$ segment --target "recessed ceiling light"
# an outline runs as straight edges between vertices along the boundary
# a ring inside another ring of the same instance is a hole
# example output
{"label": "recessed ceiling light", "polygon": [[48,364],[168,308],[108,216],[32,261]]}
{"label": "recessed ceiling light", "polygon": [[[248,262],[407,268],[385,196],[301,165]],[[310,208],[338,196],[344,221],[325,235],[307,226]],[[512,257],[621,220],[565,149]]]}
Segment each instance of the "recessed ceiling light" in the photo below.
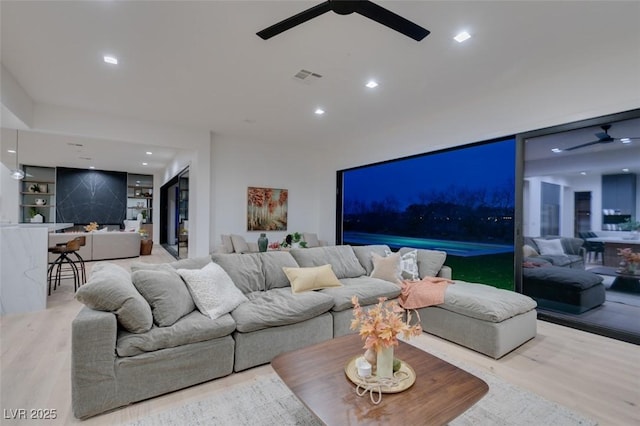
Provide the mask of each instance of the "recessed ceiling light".
{"label": "recessed ceiling light", "polygon": [[315,114],[318,115],[322,115],[326,112],[323,109],[319,108],[318,107],[315,111]]}
{"label": "recessed ceiling light", "polygon": [[622,172],[627,173],[629,172],[629,169],[628,168],[624,168],[623,167]]}
{"label": "recessed ceiling light", "polygon": [[152,155],[152,152],[151,151],[147,151],[146,154],[148,155]]}
{"label": "recessed ceiling light", "polygon": [[585,175],[587,175],[587,172],[583,171],[579,173],[584,176]]}
{"label": "recessed ceiling light", "polygon": [[371,89],[375,88],[379,85],[376,81],[372,80],[371,80],[366,83],[366,87],[371,88]]}
{"label": "recessed ceiling light", "polygon": [[89,169],[95,169],[95,166],[89,166]]}
{"label": "recessed ceiling light", "polygon": [[140,180],[136,180],[137,185],[138,184],[142,182]]}
{"label": "recessed ceiling light", "polygon": [[631,143],[631,139],[629,138],[622,138],[620,139],[623,144],[626,144]]}
{"label": "recessed ceiling light", "polygon": [[7,152],[13,154],[17,153],[16,152],[16,151],[12,149],[8,149]]}
{"label": "recessed ceiling light", "polygon": [[105,63],[116,65],[118,64],[118,60],[116,57],[108,55],[105,55],[103,58]]}
{"label": "recessed ceiling light", "polygon": [[562,152],[562,149],[558,148],[552,148],[551,151],[555,153],[559,153]]}
{"label": "recessed ceiling light", "polygon": [[143,166],[147,166],[149,164],[147,162],[143,162],[142,164]]}
{"label": "recessed ceiling light", "polygon": [[467,31],[463,31],[456,35],[454,38],[458,43],[462,43],[472,37],[470,35]]}

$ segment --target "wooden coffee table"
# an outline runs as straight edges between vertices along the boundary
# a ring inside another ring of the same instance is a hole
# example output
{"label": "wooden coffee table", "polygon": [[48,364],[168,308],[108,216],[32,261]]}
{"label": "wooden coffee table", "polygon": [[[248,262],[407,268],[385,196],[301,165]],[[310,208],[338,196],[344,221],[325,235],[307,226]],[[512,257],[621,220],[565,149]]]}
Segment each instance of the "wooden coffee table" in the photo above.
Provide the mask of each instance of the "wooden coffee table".
{"label": "wooden coffee table", "polygon": [[380,405],[374,405],[368,395],[359,398],[355,391],[356,386],[347,378],[344,369],[346,363],[356,355],[364,353],[363,342],[358,335],[352,334],[279,355],[270,364],[283,381],[308,409],[327,425],[365,424],[373,422],[383,424],[419,424],[438,425],[447,423],[467,410],[488,392],[488,385],[477,377],[432,355],[403,342],[395,350],[395,356],[409,364],[416,372],[416,381],[412,387],[400,393],[384,394]]}

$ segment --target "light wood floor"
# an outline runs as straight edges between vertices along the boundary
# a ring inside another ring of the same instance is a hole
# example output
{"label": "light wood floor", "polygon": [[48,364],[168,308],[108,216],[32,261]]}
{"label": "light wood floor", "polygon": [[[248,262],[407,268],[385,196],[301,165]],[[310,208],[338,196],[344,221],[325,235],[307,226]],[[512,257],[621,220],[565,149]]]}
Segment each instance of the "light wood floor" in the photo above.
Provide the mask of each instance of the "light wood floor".
{"label": "light wood floor", "polygon": [[[640,425],[640,347],[634,345],[544,322],[538,321],[538,336],[498,361],[433,336],[425,335],[432,347],[471,365],[490,372],[513,384],[522,387],[598,421],[600,425]],[[70,369],[70,324],[82,305],[73,298],[73,285],[64,284],[48,299],[48,308],[41,312],[5,316],[0,319],[0,407],[3,411],[0,424],[26,424],[6,420],[8,409],[56,409],[57,419],[42,424],[61,424],[112,425],[124,423],[223,391],[226,386],[250,380],[272,372],[271,367],[267,365],[129,406],[81,422],[73,417],[71,410]],[[159,246],[154,246],[152,255],[133,260],[155,263],[175,260]],[[131,260],[120,260],[115,262],[127,268]]]}

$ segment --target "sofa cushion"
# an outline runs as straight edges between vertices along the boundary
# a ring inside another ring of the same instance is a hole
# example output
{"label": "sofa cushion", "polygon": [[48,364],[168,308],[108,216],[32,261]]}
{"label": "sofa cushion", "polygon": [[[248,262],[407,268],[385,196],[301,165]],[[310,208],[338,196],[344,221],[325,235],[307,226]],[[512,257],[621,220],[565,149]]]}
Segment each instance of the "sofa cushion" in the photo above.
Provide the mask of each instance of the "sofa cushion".
{"label": "sofa cushion", "polygon": [[[417,251],[417,258],[419,274],[419,278],[432,277],[436,277],[444,264],[446,257],[446,252],[437,250],[419,249]],[[412,248],[404,247],[399,250],[399,254],[403,255],[415,249]]]}
{"label": "sofa cushion", "polygon": [[238,306],[231,314],[236,323],[236,327],[239,332],[246,333],[267,328],[297,323],[316,317],[330,310],[333,305],[333,298],[319,292],[306,292],[294,295],[289,288],[278,288],[261,292],[247,293],[248,301]]}
{"label": "sofa cushion", "polygon": [[[419,272],[417,256],[417,249],[412,249],[414,250],[409,250],[402,253],[400,261],[401,277],[406,280],[419,280]],[[388,250],[385,254],[388,256],[392,253]]]}
{"label": "sofa cushion", "polygon": [[571,287],[577,290],[584,290],[600,284],[603,280],[603,277],[588,271],[551,266],[544,267],[523,268],[523,281],[526,286],[531,286],[533,285],[545,287],[555,287],[559,292],[561,287]]}
{"label": "sofa cushion", "polygon": [[333,272],[331,265],[322,265],[324,266],[302,268],[296,267],[297,268],[284,267],[283,270],[291,285],[292,292],[295,293],[303,293],[302,292],[342,286],[342,285]]}
{"label": "sofa cushion", "polygon": [[399,253],[393,253],[386,256],[381,256],[375,253],[372,253],[372,259],[374,267],[370,277],[376,278],[395,283],[399,283],[401,279],[401,257]]}
{"label": "sofa cushion", "polygon": [[308,249],[309,248],[314,247],[319,247],[320,243],[318,237],[316,233],[304,233],[302,234],[303,242],[304,240],[307,244]]}
{"label": "sofa cushion", "polygon": [[229,313],[213,320],[196,310],[185,316],[169,327],[159,327],[155,326],[145,333],[135,334],[124,331],[119,331],[116,346],[116,351],[119,357],[135,356],[146,352],[150,352],[218,338],[231,334],[235,329],[235,323]]}
{"label": "sofa cushion", "polygon": [[188,289],[179,274],[167,264],[161,264],[162,269],[154,270],[142,270],[134,271],[131,275],[132,282],[138,291],[145,299],[151,307],[154,322],[160,327],[171,326],[179,319],[195,309],[194,302]]}
{"label": "sofa cushion", "polygon": [[177,273],[184,279],[196,305],[200,312],[208,316],[212,319],[216,319],[225,314],[230,312],[240,304],[247,300],[243,293],[236,287],[230,277],[220,265],[211,262],[200,270],[177,269]]}
{"label": "sofa cushion", "polygon": [[381,256],[385,256],[386,253],[390,250],[389,246],[385,245],[368,245],[364,246],[353,246],[352,248],[360,264],[364,267],[366,275],[370,275],[373,270],[372,253],[375,253]]}
{"label": "sofa cushion", "polygon": [[288,251],[272,251],[270,252],[265,252],[260,254],[260,258],[262,262],[262,269],[265,279],[265,289],[268,290],[275,288],[289,287],[290,285],[289,281],[283,270],[284,267],[297,268],[298,264]]}
{"label": "sofa cushion", "polygon": [[114,263],[98,263],[93,267],[89,281],[78,289],[75,296],[78,301],[93,309],[102,311],[111,312],[115,314],[120,325],[132,333],[143,333],[149,330],[153,324],[153,318],[151,308],[147,302],[134,286],[128,271]]}
{"label": "sofa cushion", "polygon": [[357,258],[351,246],[345,245],[339,246],[318,247],[305,249],[292,249],[290,252],[300,267],[313,267],[331,264],[334,272],[337,278],[351,278],[365,275],[366,271]]}
{"label": "sofa cushion", "polygon": [[225,253],[233,253],[234,249],[232,240],[231,235],[226,234],[222,234],[221,236],[222,246],[222,252]]}
{"label": "sofa cushion", "polygon": [[469,317],[489,322],[498,323],[536,308],[536,302],[529,297],[512,291],[505,290],[482,284],[455,281],[455,284],[449,285],[445,293],[445,302],[437,307]]}
{"label": "sofa cushion", "polygon": [[262,262],[258,253],[246,254],[233,253],[233,254],[215,253],[211,255],[213,261],[221,266],[229,275],[236,286],[245,294],[257,291],[264,291],[266,288],[265,277],[262,267]]}
{"label": "sofa cushion", "polygon": [[344,311],[353,307],[351,300],[352,296],[357,296],[360,304],[364,306],[372,305],[378,303],[379,297],[385,297],[388,299],[394,299],[400,295],[401,291],[399,286],[388,281],[383,280],[366,276],[341,279],[342,287],[338,288],[332,288],[320,290],[321,293],[331,296],[333,300],[333,311]]}

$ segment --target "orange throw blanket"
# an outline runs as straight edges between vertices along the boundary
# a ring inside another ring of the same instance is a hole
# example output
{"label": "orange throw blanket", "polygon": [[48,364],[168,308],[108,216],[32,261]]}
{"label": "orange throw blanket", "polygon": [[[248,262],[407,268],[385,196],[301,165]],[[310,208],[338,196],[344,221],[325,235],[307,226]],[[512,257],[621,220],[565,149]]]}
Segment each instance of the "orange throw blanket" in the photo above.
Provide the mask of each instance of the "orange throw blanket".
{"label": "orange throw blanket", "polygon": [[405,309],[415,309],[440,304],[444,302],[444,297],[446,289],[454,281],[443,278],[433,277],[426,277],[418,281],[403,280],[400,284],[402,289],[399,299],[399,304]]}

